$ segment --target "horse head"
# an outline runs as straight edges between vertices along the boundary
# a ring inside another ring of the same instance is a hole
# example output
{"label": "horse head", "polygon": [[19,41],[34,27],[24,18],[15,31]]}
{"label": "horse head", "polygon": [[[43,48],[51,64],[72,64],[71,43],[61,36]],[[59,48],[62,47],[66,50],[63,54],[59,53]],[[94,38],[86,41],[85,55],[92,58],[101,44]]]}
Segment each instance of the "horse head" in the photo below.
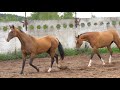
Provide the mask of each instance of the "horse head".
{"label": "horse head", "polygon": [[8,42],[13,38],[17,36],[16,29],[13,24],[11,27],[9,24],[10,30],[8,34],[7,41]]}
{"label": "horse head", "polygon": [[80,35],[76,36],[75,35],[76,41],[76,48],[78,51],[81,46],[83,42],[81,38],[80,39]]}

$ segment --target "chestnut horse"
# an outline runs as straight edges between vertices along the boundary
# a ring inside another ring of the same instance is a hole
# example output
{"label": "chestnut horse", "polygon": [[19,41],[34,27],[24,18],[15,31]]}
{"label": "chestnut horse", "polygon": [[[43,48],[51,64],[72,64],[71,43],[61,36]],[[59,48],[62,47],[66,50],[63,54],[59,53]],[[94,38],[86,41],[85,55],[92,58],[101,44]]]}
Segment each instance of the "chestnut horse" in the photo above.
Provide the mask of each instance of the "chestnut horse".
{"label": "chestnut horse", "polygon": [[20,73],[21,74],[23,74],[24,66],[25,66],[26,56],[29,55],[30,55],[30,63],[29,61],[30,66],[31,66],[37,70],[38,73],[39,71],[39,70],[36,66],[32,64],[33,60],[34,59],[36,55],[46,52],[51,56],[51,65],[49,69],[48,70],[49,73],[52,69],[52,66],[54,62],[54,57],[56,58],[56,62],[59,69],[60,65],[58,63],[58,54],[56,54],[56,51],[57,47],[60,54],[62,61],[64,58],[64,51],[62,45],[56,37],[52,36],[49,35],[41,38],[37,38],[29,35],[24,32],[21,30],[20,30],[13,25],[11,26],[10,27],[11,30],[8,35],[7,42],[9,42],[12,38],[16,37],[20,40],[21,44],[22,57],[23,59],[22,69]]}
{"label": "chestnut horse", "polygon": [[113,53],[111,48],[111,44],[114,42],[120,50],[120,40],[118,32],[114,29],[108,29],[107,31],[95,32],[88,32],[81,34],[76,37],[76,46],[77,50],[82,44],[84,40],[85,41],[89,42],[91,47],[92,47],[92,52],[88,66],[91,66],[93,56],[95,55],[93,54],[97,54],[99,58],[100,58],[103,63],[104,66],[105,64],[105,63],[103,59],[101,57],[98,50],[100,48],[107,47],[108,51],[110,52],[109,63],[111,63],[112,53]]}

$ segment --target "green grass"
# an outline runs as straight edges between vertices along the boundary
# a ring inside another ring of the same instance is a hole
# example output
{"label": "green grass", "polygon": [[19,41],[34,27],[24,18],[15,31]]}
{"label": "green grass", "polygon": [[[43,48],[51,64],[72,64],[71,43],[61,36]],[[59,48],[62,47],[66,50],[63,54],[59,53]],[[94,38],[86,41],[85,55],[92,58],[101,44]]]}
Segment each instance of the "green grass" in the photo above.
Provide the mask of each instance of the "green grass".
{"label": "green grass", "polygon": [[[66,56],[73,56],[86,54],[84,55],[90,55],[91,53],[91,49],[90,48],[86,49],[84,49],[80,48],[78,52],[76,49],[64,49],[65,55]],[[15,60],[22,59],[22,55],[20,50],[19,52],[16,52],[16,54],[14,53],[0,54],[0,60]],[[107,49],[106,48],[102,48],[100,49],[99,50],[100,54],[102,54],[109,53]],[[46,53],[43,53],[36,56],[38,58],[44,58],[50,56]],[[112,48],[113,53],[119,53],[120,52],[118,48]],[[29,57],[30,56],[26,57],[29,58]]]}

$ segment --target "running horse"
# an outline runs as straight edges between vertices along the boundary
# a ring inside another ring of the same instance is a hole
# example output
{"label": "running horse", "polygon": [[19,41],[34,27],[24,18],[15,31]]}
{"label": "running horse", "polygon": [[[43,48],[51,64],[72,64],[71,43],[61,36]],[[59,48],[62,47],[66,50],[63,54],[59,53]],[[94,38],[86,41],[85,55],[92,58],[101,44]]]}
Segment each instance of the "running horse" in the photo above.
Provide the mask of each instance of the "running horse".
{"label": "running horse", "polygon": [[92,57],[93,59],[94,54],[97,54],[100,59],[103,63],[104,66],[105,64],[105,63],[101,56],[100,56],[98,48],[99,49],[100,48],[107,47],[108,50],[110,54],[109,61],[109,63],[111,63],[112,53],[113,53],[111,48],[111,44],[114,42],[117,46],[119,49],[120,51],[120,40],[119,35],[117,31],[117,30],[111,28],[105,31],[97,32],[88,32],[81,34],[76,37],[76,47],[77,49],[80,48],[81,44],[82,46],[83,41],[86,41],[91,44],[89,45],[92,47],[92,51],[90,59],[88,66],[90,67],[92,62]]}
{"label": "running horse", "polygon": [[21,44],[21,48],[22,56],[23,60],[22,69],[20,73],[21,74],[23,74],[24,66],[25,66],[26,56],[29,55],[30,55],[30,60],[29,65],[36,69],[38,73],[39,71],[39,69],[34,65],[32,63],[36,55],[46,52],[50,55],[51,59],[51,65],[48,70],[49,73],[52,69],[52,66],[54,62],[54,58],[56,58],[57,67],[60,68],[60,65],[58,63],[58,54],[56,52],[57,47],[60,54],[62,61],[64,58],[64,51],[62,45],[56,37],[50,35],[39,38],[37,38],[27,34],[21,30],[20,30],[13,25],[11,26],[9,25],[11,30],[10,31],[8,35],[7,42],[9,42],[12,38],[16,37],[20,40]]}

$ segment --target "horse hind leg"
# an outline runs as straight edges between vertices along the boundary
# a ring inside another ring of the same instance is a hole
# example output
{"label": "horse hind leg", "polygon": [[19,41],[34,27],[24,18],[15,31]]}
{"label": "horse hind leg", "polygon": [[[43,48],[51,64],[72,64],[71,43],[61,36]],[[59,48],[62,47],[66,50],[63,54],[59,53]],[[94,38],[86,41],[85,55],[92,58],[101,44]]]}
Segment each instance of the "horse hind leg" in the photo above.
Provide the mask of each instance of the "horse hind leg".
{"label": "horse hind leg", "polygon": [[51,65],[48,70],[48,72],[51,72],[54,61],[54,57],[51,57]]}
{"label": "horse hind leg", "polygon": [[55,50],[51,48],[50,49],[49,53],[51,57],[51,64],[48,70],[48,72],[51,72],[54,61],[55,54]]}
{"label": "horse hind leg", "polygon": [[56,55],[54,56],[56,59],[57,67],[60,68],[61,67],[58,63],[58,54],[54,54]]}
{"label": "horse hind leg", "polygon": [[111,62],[113,52],[110,46],[107,47],[107,48],[110,53],[109,62],[110,64]]}

